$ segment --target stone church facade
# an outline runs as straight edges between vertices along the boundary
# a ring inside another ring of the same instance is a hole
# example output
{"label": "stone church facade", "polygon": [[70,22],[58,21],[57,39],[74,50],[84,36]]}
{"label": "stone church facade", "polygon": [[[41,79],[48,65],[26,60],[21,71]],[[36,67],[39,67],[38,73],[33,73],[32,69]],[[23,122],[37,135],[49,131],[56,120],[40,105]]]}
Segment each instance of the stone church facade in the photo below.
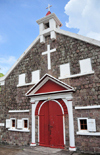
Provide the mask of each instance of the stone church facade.
{"label": "stone church facade", "polygon": [[81,150],[87,152],[100,152],[100,83],[100,42],[92,39],[88,38],[62,30],[60,28],[62,24],[54,13],[47,12],[49,13],[45,16],[37,21],[39,25],[40,34],[26,50],[8,72],[5,76],[0,78],[0,123],[0,142],[15,145],[29,145],[34,146],[38,145],[42,146],[58,148],[67,148],[71,151]]}

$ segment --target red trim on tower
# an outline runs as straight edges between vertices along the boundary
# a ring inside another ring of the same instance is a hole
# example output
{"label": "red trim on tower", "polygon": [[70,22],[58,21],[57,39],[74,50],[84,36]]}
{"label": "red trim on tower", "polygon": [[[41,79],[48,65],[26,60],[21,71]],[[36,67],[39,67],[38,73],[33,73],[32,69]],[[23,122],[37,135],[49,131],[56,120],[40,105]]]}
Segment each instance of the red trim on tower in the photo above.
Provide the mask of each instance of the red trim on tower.
{"label": "red trim on tower", "polygon": [[46,16],[51,14],[51,12],[49,10],[46,15]]}

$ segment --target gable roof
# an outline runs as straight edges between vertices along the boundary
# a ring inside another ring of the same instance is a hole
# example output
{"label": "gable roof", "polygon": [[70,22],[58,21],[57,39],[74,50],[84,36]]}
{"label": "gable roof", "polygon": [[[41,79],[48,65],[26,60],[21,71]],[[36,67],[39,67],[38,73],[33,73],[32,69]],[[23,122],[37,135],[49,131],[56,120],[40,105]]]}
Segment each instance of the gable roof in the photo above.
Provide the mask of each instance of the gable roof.
{"label": "gable roof", "polygon": [[[42,94],[40,95],[44,94],[48,94],[60,92],[74,92],[75,91],[74,88],[68,85],[63,82],[48,74],[45,74],[40,80],[40,81],[31,88],[25,95],[28,96],[36,96]],[[38,91],[42,88],[44,88],[42,87],[46,84],[49,85],[47,84],[49,80],[56,84],[60,86],[59,90],[57,90],[53,88],[51,89],[53,90],[48,91],[48,87],[47,86],[47,91],[45,92],[44,90],[41,94],[41,91]]]}
{"label": "gable roof", "polygon": [[[95,45],[100,47],[100,41],[86,37],[81,35],[70,32],[56,28],[53,30],[57,33],[67,36],[80,40],[90,44]],[[15,63],[6,74],[6,75],[0,78],[0,82],[5,80],[8,76],[18,64],[30,50],[37,42],[40,38],[40,35],[38,35],[38,36],[31,44],[24,52]],[[45,32],[48,33],[48,30]]]}

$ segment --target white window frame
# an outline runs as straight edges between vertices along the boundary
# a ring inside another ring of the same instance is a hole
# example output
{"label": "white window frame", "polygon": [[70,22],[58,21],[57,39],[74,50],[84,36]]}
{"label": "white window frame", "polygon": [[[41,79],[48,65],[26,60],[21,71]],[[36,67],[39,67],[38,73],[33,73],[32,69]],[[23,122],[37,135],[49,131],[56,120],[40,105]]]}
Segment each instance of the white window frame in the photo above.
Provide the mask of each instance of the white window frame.
{"label": "white window frame", "polygon": [[[78,118],[78,131],[81,132],[88,132],[88,118],[86,117],[82,118]],[[87,120],[87,130],[81,130],[80,125],[80,120]]]}
{"label": "white window frame", "polygon": [[[29,118],[22,118],[22,124],[23,128],[21,129],[25,130],[29,130]],[[27,120],[27,128],[24,128],[24,120]]]}
{"label": "white window frame", "polygon": [[[10,128],[11,129],[16,129],[16,118],[10,118],[11,122],[10,125],[11,123]],[[12,127],[12,120],[15,120],[15,127]]]}

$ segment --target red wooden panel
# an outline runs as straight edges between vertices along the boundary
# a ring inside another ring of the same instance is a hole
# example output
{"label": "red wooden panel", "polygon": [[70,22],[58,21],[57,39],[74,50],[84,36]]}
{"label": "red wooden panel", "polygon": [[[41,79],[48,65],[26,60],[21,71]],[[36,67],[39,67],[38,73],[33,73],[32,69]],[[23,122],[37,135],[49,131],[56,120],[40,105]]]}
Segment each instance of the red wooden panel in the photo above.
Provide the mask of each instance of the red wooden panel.
{"label": "red wooden panel", "polygon": [[67,89],[63,87],[50,80],[48,80],[35,94],[42,93],[50,92],[57,91],[65,90]]}
{"label": "red wooden panel", "polygon": [[39,125],[40,129],[39,127],[40,135],[40,145],[45,146],[49,146],[49,129],[48,131],[49,117],[48,113],[49,111],[49,102],[48,102],[44,103],[44,104],[41,108],[39,118]]}
{"label": "red wooden panel", "polygon": [[63,133],[63,117],[61,108],[57,103],[53,101],[49,101],[50,118],[51,133],[50,138],[50,147],[63,148],[64,148],[64,144]]}

